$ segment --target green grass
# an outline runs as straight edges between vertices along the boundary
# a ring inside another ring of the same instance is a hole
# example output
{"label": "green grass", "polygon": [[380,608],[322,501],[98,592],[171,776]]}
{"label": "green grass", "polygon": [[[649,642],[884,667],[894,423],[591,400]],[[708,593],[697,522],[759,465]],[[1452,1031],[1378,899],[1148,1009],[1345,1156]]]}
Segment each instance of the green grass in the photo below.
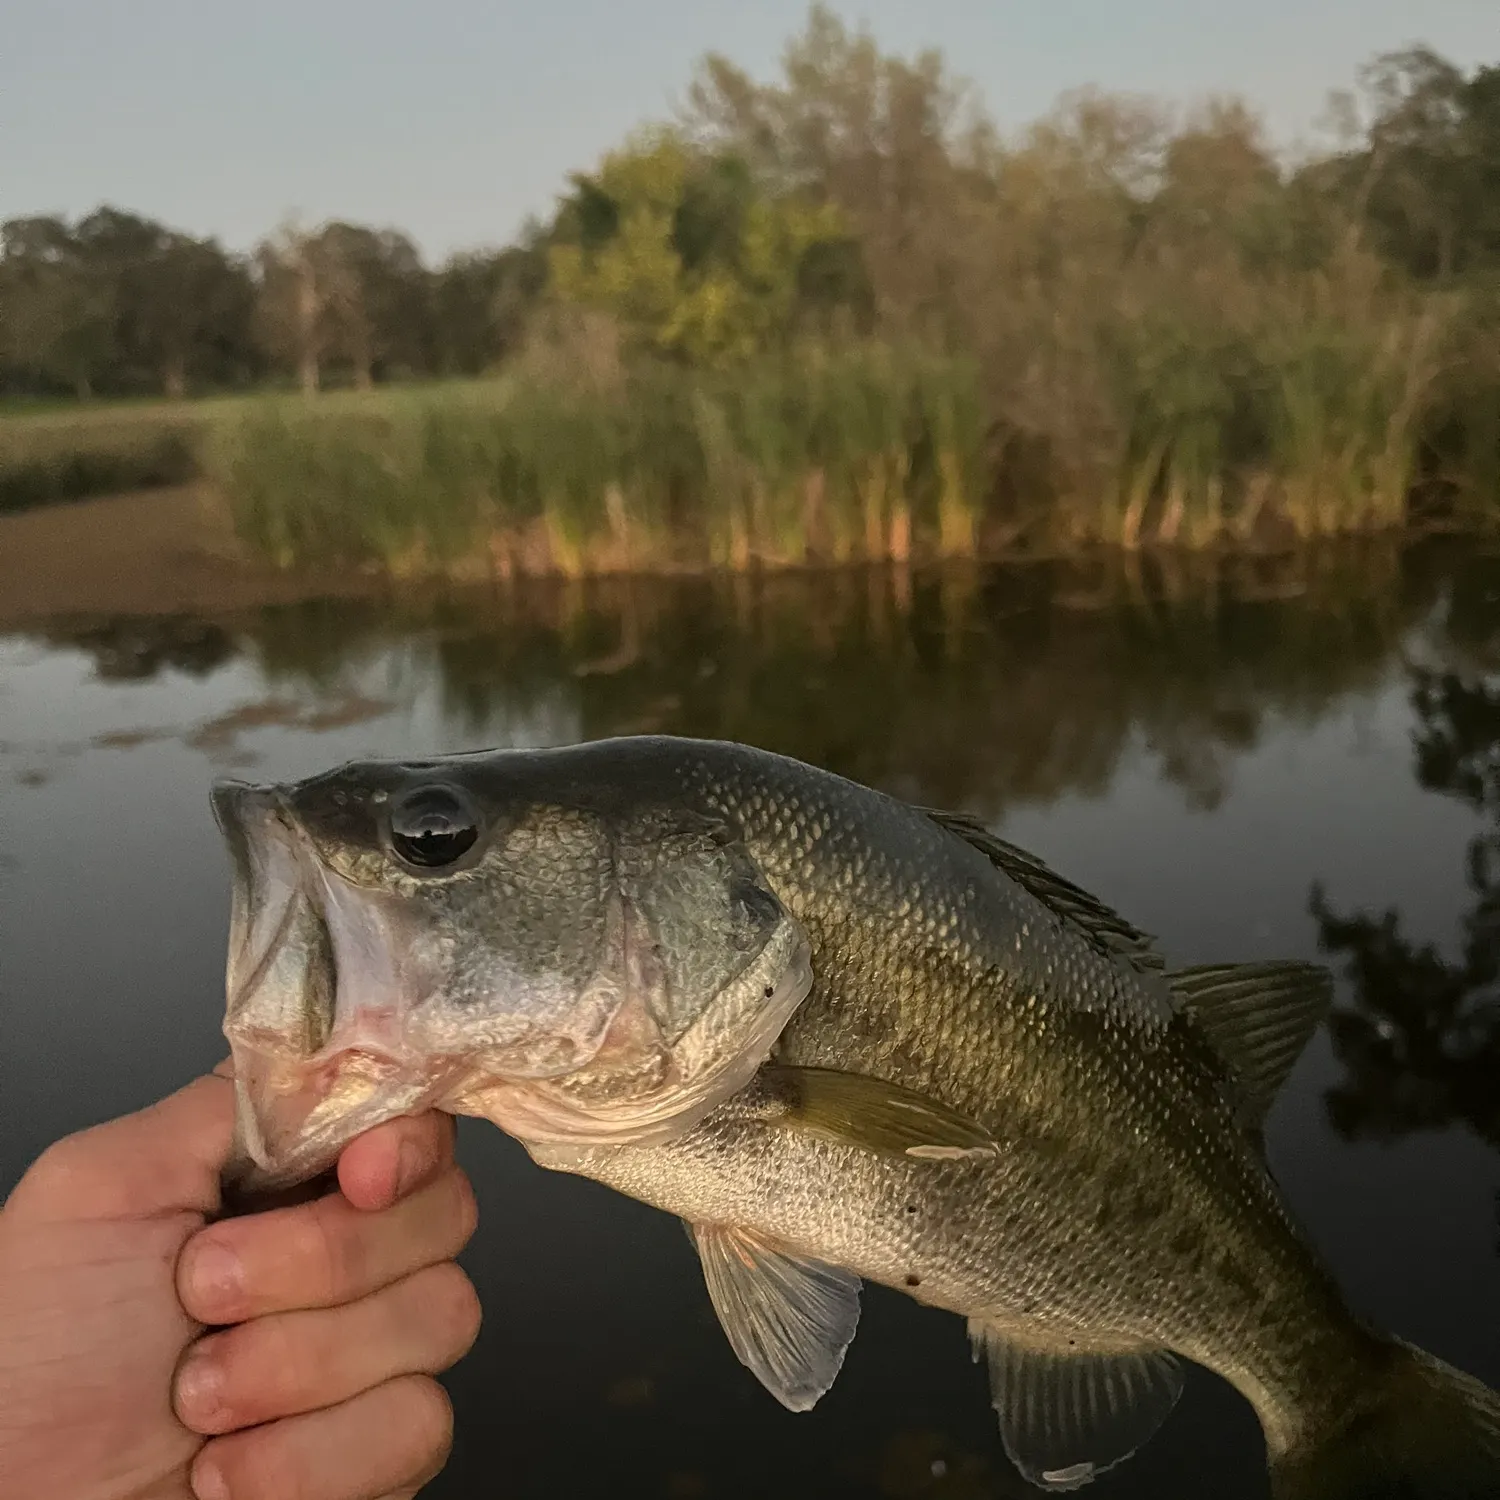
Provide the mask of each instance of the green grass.
{"label": "green grass", "polygon": [[1432,400],[1435,332],[1417,320],[1359,323],[1307,316],[1244,332],[1142,322],[1119,334],[1113,387],[1115,447],[1094,453],[1086,487],[1068,490],[1071,455],[1044,452],[1021,477],[1006,471],[1015,454],[986,422],[984,379],[975,360],[880,344],[813,350],[716,374],[641,361],[605,383],[517,369],[507,381],[392,393],[351,404],[278,401],[249,406],[219,428],[209,467],[231,499],[241,535],[277,563],[367,564],[401,576],[426,572],[587,574],[645,569],[764,567],[976,557],[1025,540],[1035,551],[1103,543],[1131,550],[1150,545],[1192,551],[1302,543],[1323,535],[1393,531],[1405,522]]}
{"label": "green grass", "polygon": [[[12,398],[0,403],[0,514],[99,495],[187,481],[207,475],[206,453],[220,431],[271,405],[302,405],[301,397],[235,394],[176,401],[131,398],[90,401]],[[331,415],[382,409],[403,397],[409,388],[391,386],[376,392],[332,392],[317,397],[317,411]],[[421,387],[425,398],[441,398],[458,393],[473,382],[439,382]]]}
{"label": "green grass", "polygon": [[0,511],[160,483],[206,478],[228,496],[241,538],[278,565],[365,565],[399,576],[433,573],[498,577],[976,557],[1020,545],[1051,552],[1093,545],[1197,551],[1295,545],[1326,535],[1399,530],[1424,484],[1470,526],[1500,519],[1495,433],[1500,433],[1500,383],[1455,385],[1444,321],[1431,309],[1390,301],[1355,307],[1301,288],[1238,319],[1140,312],[1098,328],[1091,353],[1103,414],[1090,445],[1036,432],[1018,433],[976,359],[881,343],[802,349],[723,372],[641,360],[601,374],[523,359],[500,378],[326,393],[59,407],[0,417]]}
{"label": "green grass", "polygon": [[768,361],[731,374],[711,375],[665,364],[639,363],[610,386],[523,379],[392,395],[381,402],[343,408],[276,401],[246,410],[219,430],[209,450],[209,469],[230,496],[241,535],[277,562],[372,563],[396,573],[482,567],[499,573],[625,571],[641,567],[778,565],[972,554],[979,543],[980,391],[973,361],[881,347]]}
{"label": "green grass", "polygon": [[88,421],[0,421],[0,514],[93,495],[188,481],[199,473],[204,424],[189,418],[107,419],[91,417]]}

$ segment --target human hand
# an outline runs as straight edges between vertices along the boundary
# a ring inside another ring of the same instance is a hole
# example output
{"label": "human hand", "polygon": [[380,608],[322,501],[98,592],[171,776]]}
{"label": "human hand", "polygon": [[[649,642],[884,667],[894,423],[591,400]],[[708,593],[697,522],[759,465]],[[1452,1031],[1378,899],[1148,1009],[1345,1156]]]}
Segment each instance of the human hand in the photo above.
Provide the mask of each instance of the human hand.
{"label": "human hand", "polygon": [[475,1229],[474,1201],[466,1177],[453,1161],[453,1121],[437,1113],[389,1122],[350,1143],[338,1163],[338,1188],[309,1203],[204,1225],[219,1208],[219,1173],[231,1149],[233,1088],[223,1077],[208,1076],[150,1108],[66,1138],[40,1156],[0,1211],[0,1489],[19,1500],[376,1500],[410,1496],[443,1466],[451,1438],[451,1407],[433,1376],[464,1356],[478,1331],[479,1309],[472,1286],[452,1260]]}

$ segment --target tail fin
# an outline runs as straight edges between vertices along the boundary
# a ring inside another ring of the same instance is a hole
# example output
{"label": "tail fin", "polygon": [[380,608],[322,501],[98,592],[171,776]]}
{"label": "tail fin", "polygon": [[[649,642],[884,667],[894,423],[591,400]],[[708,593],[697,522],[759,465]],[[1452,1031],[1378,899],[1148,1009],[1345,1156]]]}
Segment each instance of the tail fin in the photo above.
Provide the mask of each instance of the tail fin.
{"label": "tail fin", "polygon": [[1378,1398],[1328,1440],[1304,1444],[1271,1461],[1274,1500],[1496,1500],[1500,1495],[1500,1397],[1475,1379],[1410,1346],[1402,1345]]}

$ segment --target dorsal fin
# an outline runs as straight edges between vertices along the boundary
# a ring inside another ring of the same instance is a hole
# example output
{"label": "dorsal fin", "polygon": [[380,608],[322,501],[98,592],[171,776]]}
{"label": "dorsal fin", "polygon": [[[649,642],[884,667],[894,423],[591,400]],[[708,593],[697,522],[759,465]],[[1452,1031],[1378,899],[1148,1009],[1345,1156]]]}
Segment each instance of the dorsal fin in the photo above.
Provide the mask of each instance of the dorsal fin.
{"label": "dorsal fin", "polygon": [[1160,973],[1166,965],[1154,948],[1154,940],[1095,897],[1054,871],[1040,859],[998,837],[973,815],[922,808],[927,817],[965,840],[1046,907],[1082,931],[1097,948],[1115,958],[1121,958],[1146,973]]}
{"label": "dorsal fin", "polygon": [[1332,976],[1322,965],[1290,961],[1193,967],[1170,974],[1166,980],[1180,1009],[1201,1029],[1220,1056],[1229,1064],[1238,1089],[1241,1119],[1246,1125],[1259,1129],[1273,1099],[1332,1003]]}

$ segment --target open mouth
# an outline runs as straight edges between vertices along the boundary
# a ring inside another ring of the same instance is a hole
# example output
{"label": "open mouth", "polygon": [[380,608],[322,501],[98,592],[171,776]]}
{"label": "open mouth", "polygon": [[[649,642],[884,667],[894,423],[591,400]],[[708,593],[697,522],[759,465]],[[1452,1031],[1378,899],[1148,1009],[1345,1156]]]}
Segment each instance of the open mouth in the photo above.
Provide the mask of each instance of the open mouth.
{"label": "open mouth", "polygon": [[227,973],[225,1033],[234,1054],[238,1147],[254,1168],[258,1185],[268,1187],[305,1179],[329,1167],[346,1141],[386,1119],[423,1109],[450,1088],[463,1060],[420,1052],[408,1034],[407,1016],[431,988],[421,968],[430,945],[417,941],[420,914],[378,892],[358,891],[327,868],[298,827],[276,788],[221,781],[212,792],[214,810],[235,865]]}
{"label": "open mouth", "polygon": [[420,899],[353,883],[326,863],[279,787],[220,781],[213,790],[213,807],[235,866],[226,984],[225,1030],[236,1067],[238,1153],[253,1166],[256,1187],[286,1186],[324,1171],[353,1136],[390,1118],[436,1106],[454,1108],[496,1086],[527,1091],[591,1066],[640,1073],[644,1055],[665,1048],[658,1030],[650,1036],[623,1024],[644,1009],[626,977],[630,925],[622,901],[611,914],[595,976],[579,989],[514,969],[503,957],[470,945],[465,969],[456,958],[463,934]]}

